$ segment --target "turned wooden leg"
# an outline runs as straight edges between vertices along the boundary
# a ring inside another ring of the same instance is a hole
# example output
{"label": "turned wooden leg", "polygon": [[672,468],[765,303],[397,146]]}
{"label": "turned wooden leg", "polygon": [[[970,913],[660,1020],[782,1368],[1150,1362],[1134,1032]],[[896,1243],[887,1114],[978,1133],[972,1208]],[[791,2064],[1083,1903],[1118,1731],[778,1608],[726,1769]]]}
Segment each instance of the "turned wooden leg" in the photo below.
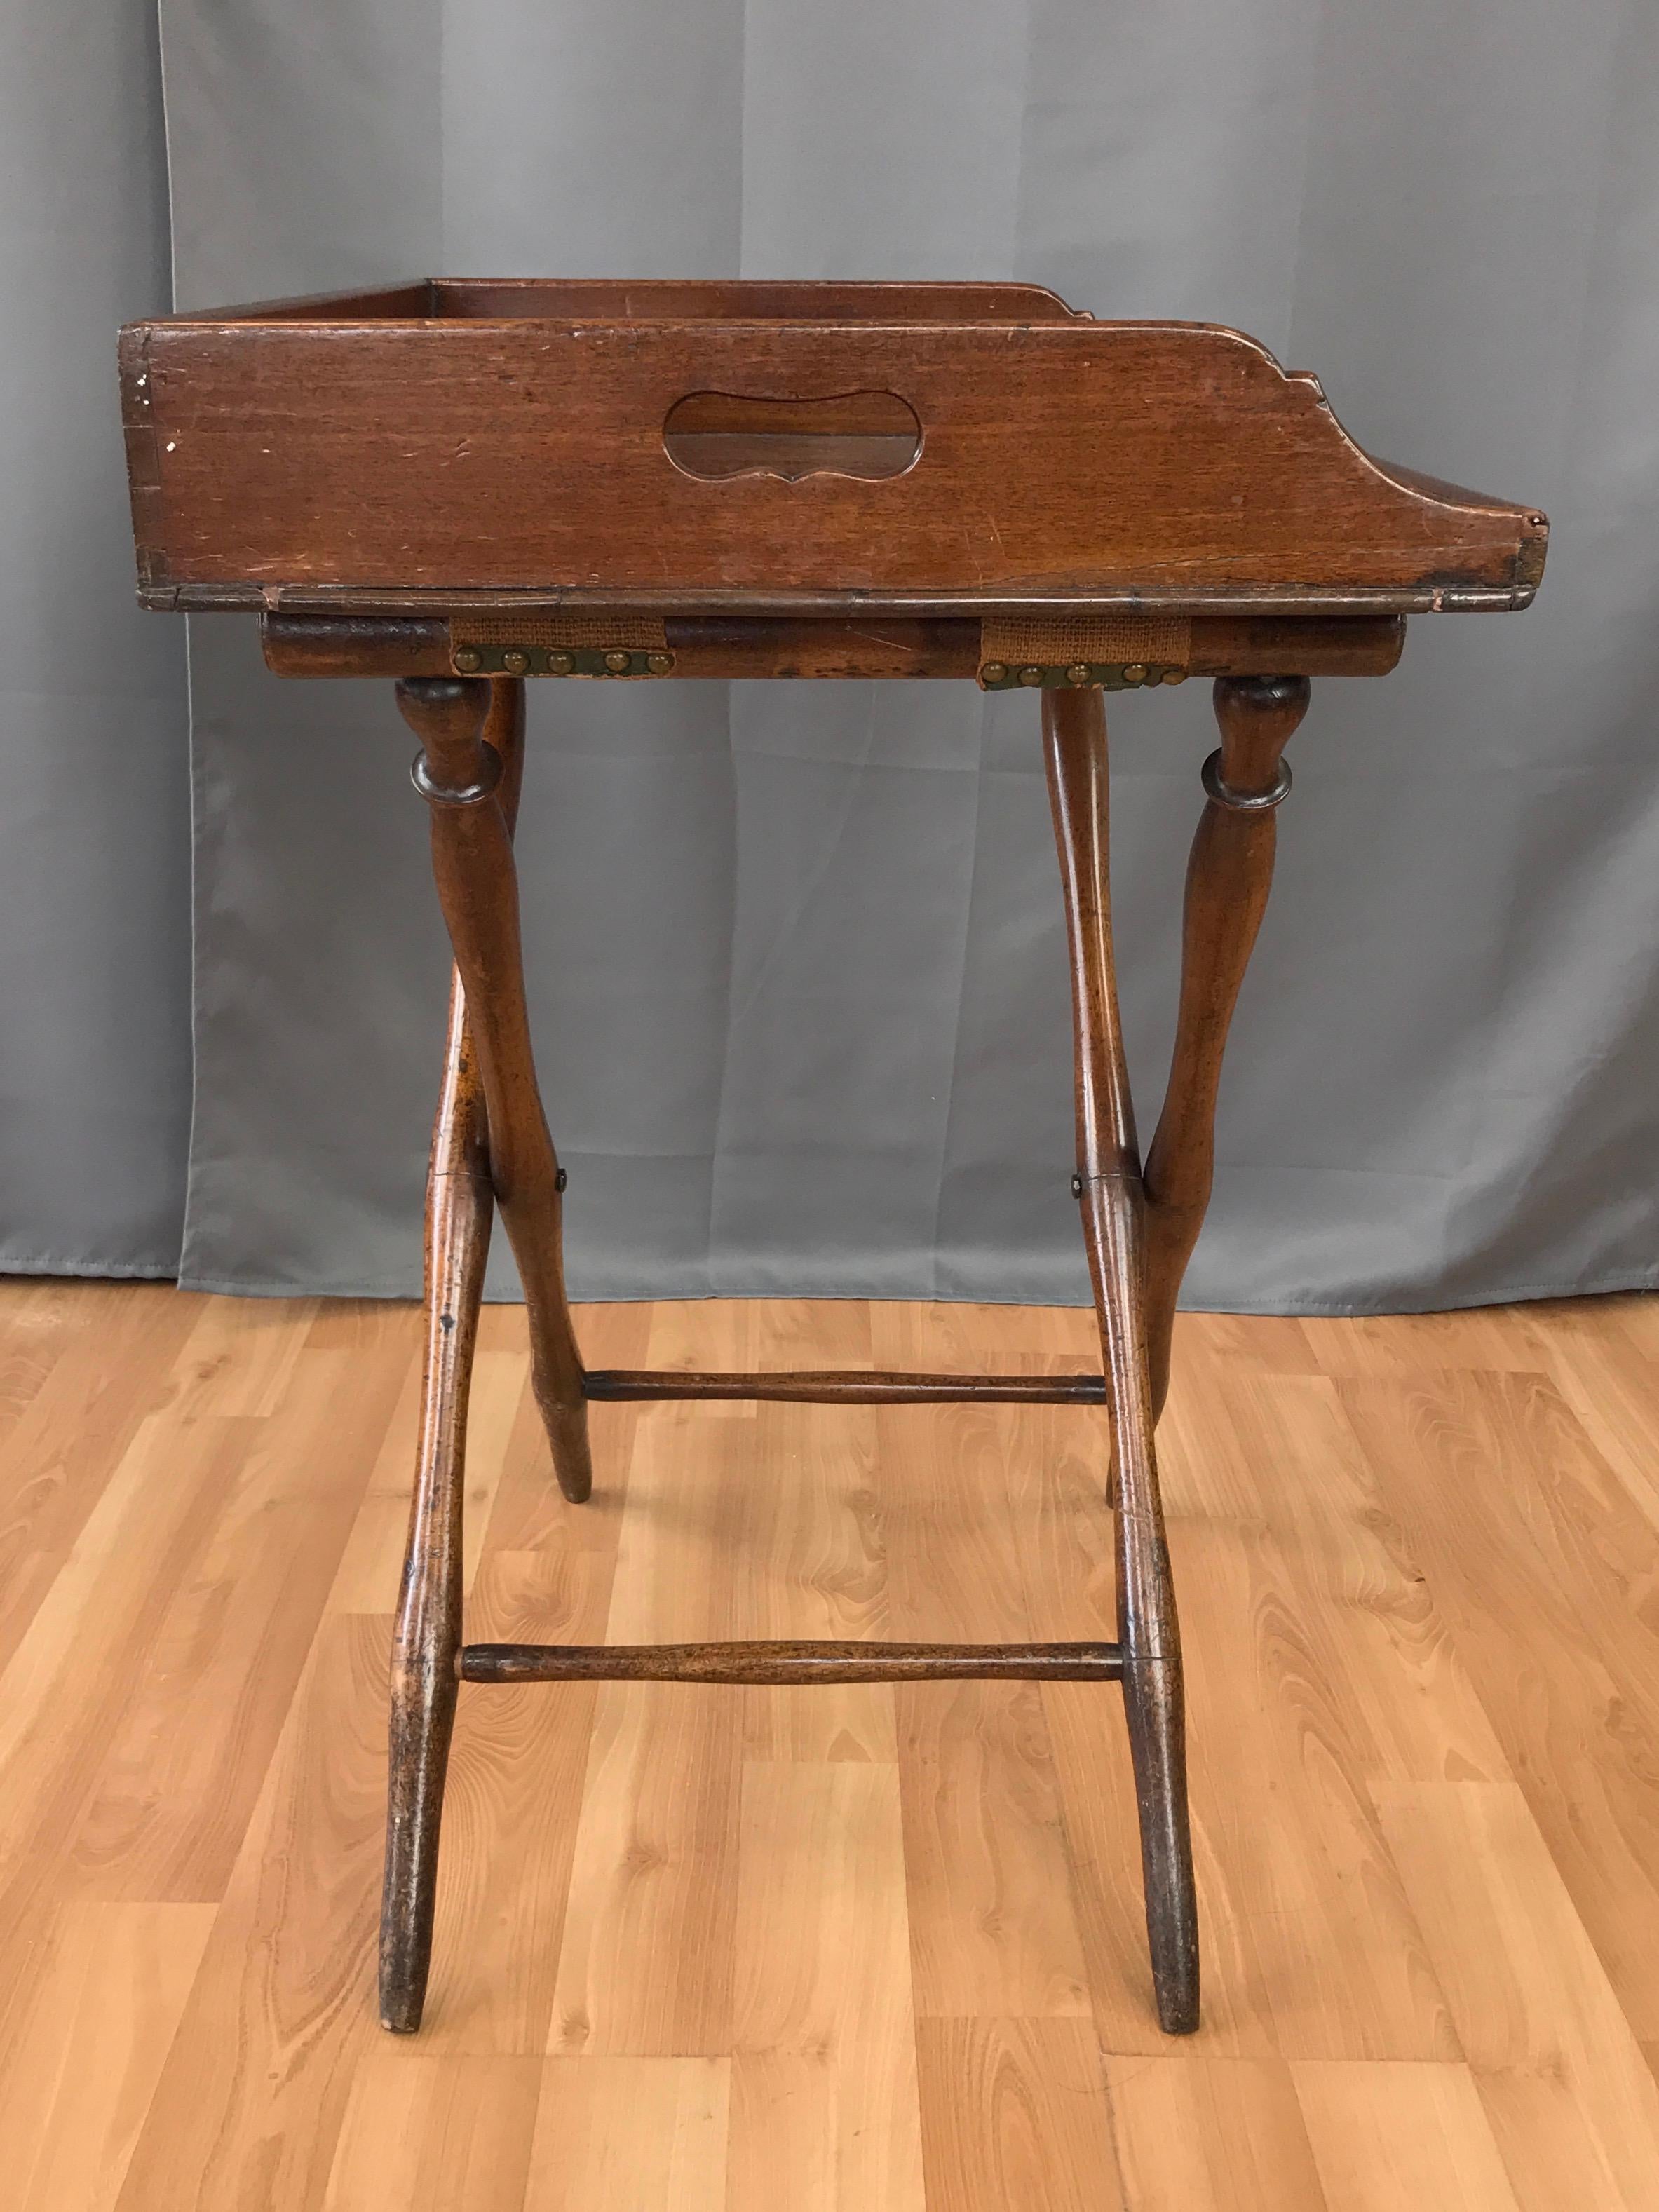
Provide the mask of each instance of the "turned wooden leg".
{"label": "turned wooden leg", "polygon": [[1104,710],[1099,690],[1045,691],[1043,717],[1050,793],[1066,912],[1073,999],[1079,1192],[1108,1388],[1115,1480],[1117,1598],[1126,1708],[1136,1784],[1148,1932],[1158,2019],[1167,2033],[1190,2033],[1199,2023],[1199,1951],[1186,1785],[1182,1688],[1178,1627],[1158,1490],[1145,1317],[1144,1199],[1115,985],[1108,868],[1108,768]]}
{"label": "turned wooden leg", "polygon": [[1173,1321],[1180,1285],[1206,1212],[1212,1183],[1214,1115],[1222,1061],[1230,1022],[1269,895],[1275,851],[1275,810],[1291,787],[1281,755],[1309,705],[1309,680],[1299,677],[1219,678],[1213,690],[1223,744],[1205,764],[1206,806],[1192,846],[1186,883],[1182,966],[1177,1029],[1166,1096],[1145,1170],[1146,1308],[1152,1404],[1157,1415],[1167,1394]]}
{"label": "turned wooden leg", "polygon": [[[413,2033],[420,2025],[429,1964],[443,1790],[459,1678],[465,1430],[471,1370],[494,1206],[489,1165],[485,1107],[463,987],[458,972],[452,978],[443,1075],[429,1157],[425,1216],[425,1351],[416,1475],[392,1651],[387,1821],[379,1962],[382,2025],[396,2033]],[[515,815],[522,762],[523,684],[505,678],[495,685],[484,734],[502,761],[500,802],[510,832]]]}
{"label": "turned wooden leg", "polygon": [[420,2026],[429,1965],[444,1780],[457,1695],[462,1589],[462,1523],[465,1431],[470,1382],[494,1202],[484,1145],[483,1114],[459,979],[452,986],[446,1070],[429,1163],[426,1216],[426,1346],[416,1478],[392,1652],[387,1820],[380,1953],[381,2023],[394,2033],[413,2033]]}
{"label": "turned wooden leg", "polygon": [[566,1302],[562,1264],[562,1177],[543,1110],[535,1073],[523,979],[516,879],[510,834],[498,796],[502,760],[483,736],[491,685],[479,678],[404,678],[397,687],[399,708],[422,743],[414,769],[416,786],[430,805],[434,878],[465,993],[487,1111],[489,1157],[493,1189],[518,1262],[528,1312],[534,1386],[562,1491],[574,1503],[587,1498],[592,1481],[581,1363]]}

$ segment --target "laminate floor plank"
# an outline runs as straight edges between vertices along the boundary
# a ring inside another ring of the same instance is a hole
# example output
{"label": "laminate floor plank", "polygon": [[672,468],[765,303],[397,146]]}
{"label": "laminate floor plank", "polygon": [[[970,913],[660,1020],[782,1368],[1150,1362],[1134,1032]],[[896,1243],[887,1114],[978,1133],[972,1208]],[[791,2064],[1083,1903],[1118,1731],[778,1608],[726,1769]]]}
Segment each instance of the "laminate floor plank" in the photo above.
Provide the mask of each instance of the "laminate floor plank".
{"label": "laminate floor plank", "polygon": [[1439,2212],[1520,2212],[1475,2080],[1467,2067],[1456,2064],[1302,2061],[1291,2067],[1317,2167],[1329,2203],[1348,2212],[1415,2212],[1430,2204]]}
{"label": "laminate floor plank", "polygon": [[[140,1429],[116,1468],[0,1678],[0,1934],[26,1920],[34,1901],[74,1891],[76,1870],[63,1850],[103,1786],[110,1761],[135,1706],[155,1691],[154,1659],[177,1607],[186,1598],[213,1529],[230,1504],[243,1463],[258,1444],[262,1425],[246,1417],[212,1417],[174,1426],[154,1415]],[[154,1747],[160,1763],[177,1747],[165,1740]],[[182,1684],[181,1704],[196,1686]]]}
{"label": "laminate floor plank", "polygon": [[[1466,2053],[1478,2079],[1536,2076],[1570,2087],[1574,2107],[1597,2149],[1597,2164],[1613,2178],[1627,2212],[1659,2203],[1659,2092],[1633,2030],[1520,1786],[1516,1784],[1380,1784],[1376,1790],[1382,1820],[1428,1940]],[[1492,2106],[1499,2145],[1518,2194],[1530,2187],[1529,2117],[1503,2094]]]}
{"label": "laminate floor plank", "polygon": [[1345,2202],[1326,2197],[1289,2066],[1279,2059],[1215,2057],[1189,2047],[1178,2055],[1110,2057],[1106,2069],[1116,2145],[1129,2212],[1350,2212]]}
{"label": "laminate floor plank", "polygon": [[[1186,1647],[1205,2017],[1194,2038],[1167,2040],[1152,2020],[1131,1771],[1116,1686],[1010,1682],[740,1688],[628,1682],[465,1687],[453,1741],[427,2026],[406,2041],[378,2029],[373,1990],[385,1780],[386,1662],[419,1413],[420,1314],[410,1304],[214,1299],[152,1285],[0,1284],[0,2203],[33,2212],[1653,2212],[1659,2190],[1659,1297],[1352,1321],[1182,1315],[1159,1449]],[[466,1495],[466,1635],[473,1641],[1096,1638],[1116,1631],[1104,1413],[1069,1407],[594,1404],[592,1501],[561,1498],[531,1391],[523,1310],[492,1305],[481,1320]],[[592,1365],[1068,1373],[1097,1364],[1089,1310],[787,1300],[580,1308],[577,1334]]]}
{"label": "laminate floor plank", "polygon": [[98,1784],[63,1835],[62,1881],[82,1895],[175,1901],[222,1897],[300,1678],[361,1497],[362,1480],[396,1403],[399,1376],[393,1360],[356,1367],[344,1352],[304,1352],[294,1365],[280,1406],[257,1424],[138,1667],[129,1675],[121,1720],[105,1748]]}
{"label": "laminate floor plank", "polygon": [[[757,1368],[757,1333],[760,1317],[759,1304],[754,1301],[661,1301],[650,1307],[647,1357],[635,1364],[652,1368],[698,1372],[740,1372]],[[757,1401],[712,1400],[698,1403],[702,1419],[753,1420]],[[584,1354],[590,1365],[604,1364],[591,1352]]]}
{"label": "laminate floor plank", "polygon": [[[1025,1682],[970,1682],[897,1685],[898,1766],[903,1814],[915,2005],[918,2014],[993,2020],[1088,2016],[1091,2006],[1048,1721],[1039,1686]],[[1097,1418],[1089,1411],[969,1405],[878,1410],[879,1493],[888,1563],[890,1633],[902,1639],[1024,1641],[1033,1634],[1033,1613],[1022,1567],[1022,1513],[1030,1510],[1026,1484],[1053,1423],[1093,1433]],[[896,1309],[884,1323],[906,1364],[927,1369],[1039,1366],[1040,1354],[985,1347],[984,1338],[1009,1318],[1006,1310]],[[1121,1703],[1115,1686],[1097,1686],[1097,1695],[1115,1709]]]}
{"label": "laminate floor plank", "polygon": [[[738,1892],[736,1972],[732,2028],[738,2082],[732,2109],[732,2212],[758,2212],[779,2201],[778,2182],[788,2179],[787,2201],[799,2212],[847,2212],[876,2203],[893,2212],[924,2212],[915,2021],[897,1769],[876,1762],[750,1762],[744,1768]],[[789,2148],[780,2162],[780,2132]]]}
{"label": "laminate floor plank", "polygon": [[54,1915],[42,1959],[8,2063],[0,2070],[0,2133],[9,2212],[110,2212],[198,1969],[215,1916],[211,1905],[72,1904]]}
{"label": "laminate floor plank", "polygon": [[158,2080],[115,2209],[125,2212],[322,2212],[356,2075],[382,2043],[374,1994],[385,1792],[385,1714],[390,1620],[378,1617],[325,1617]]}
{"label": "laminate floor plank", "polygon": [[282,1406],[289,1380],[309,1351],[361,1350],[367,1345],[401,1340],[397,1311],[381,1304],[359,1310],[348,1334],[326,1302],[208,1296],[191,1298],[194,1321],[173,1370],[173,1413],[184,1419],[213,1414],[266,1416]]}
{"label": "laminate floor plank", "polygon": [[[104,1294],[106,1311],[118,1310],[118,1293],[127,1285],[76,1285],[63,1279],[47,1278],[0,1278],[0,1297],[3,1297],[6,1319],[3,1336],[0,1336],[0,1443],[39,1392],[61,1352],[89,1328],[93,1298],[76,1302],[82,1290]],[[116,1299],[106,1296],[112,1286],[118,1292]]]}
{"label": "laminate floor plank", "polygon": [[[718,1686],[619,1681],[599,1685],[548,2044],[549,2055],[689,2057],[729,2055],[735,1917],[735,1876],[743,1727],[739,1693]],[[604,1638],[615,1644],[728,1637],[744,1498],[755,1484],[754,1425],[698,1420],[699,1407],[652,1406],[635,1424]],[[570,1694],[563,1686],[527,1692],[544,1699]],[[667,1364],[653,1322],[652,1359]]]}
{"label": "laminate floor plank", "polygon": [[[1200,2049],[1231,2056],[1454,2058],[1462,2055],[1419,1929],[1367,1791],[1368,1770],[1322,1690],[1284,1560],[1261,1533],[1226,1524],[1177,1523],[1171,1534],[1188,1657],[1189,1763],[1201,1938],[1206,1945]],[[1085,1685],[1043,1686],[1060,1780],[1097,2019],[1108,2051],[1156,2053],[1164,2046],[1149,2008],[1133,1794],[1121,1722]]]}
{"label": "laminate floor plank", "polygon": [[1428,1375],[1403,1390],[1367,1382],[1342,1384],[1343,1401],[1370,1461],[1373,1480],[1401,1528],[1566,1887],[1639,2036],[1659,2033],[1659,1607],[1655,1599],[1659,1536],[1547,1376],[1514,1373]]}
{"label": "laminate floor plank", "polygon": [[[408,1530],[410,1490],[417,1447],[421,1381],[420,1362],[412,1359],[406,1367],[327,1602],[337,1612],[383,1612],[395,1607]],[[483,1550],[489,1525],[529,1387],[528,1352],[482,1351],[476,1355],[468,1424],[464,1512],[464,1583],[470,1588]]]}
{"label": "laminate floor plank", "polygon": [[920,2022],[919,2061],[924,2160],[929,2203],[955,2212],[1127,2212],[1101,2055],[1090,2027],[1077,2019],[975,2016]]}
{"label": "laminate floor plank", "polygon": [[[11,1358],[16,1394],[3,1437],[5,1480],[0,1505],[0,1669],[9,1662],[144,1419],[178,1395],[177,1364],[208,1301],[150,1285],[83,1285],[90,1295],[79,1310],[47,1298],[41,1285],[27,1283],[17,1297],[24,1308],[20,1353]],[[9,1307],[16,1286],[0,1283],[0,1343],[11,1344]],[[299,1335],[290,1316],[289,1340]]]}
{"label": "laminate floor plank", "polygon": [[[1427,1738],[1413,1754],[1435,1772],[1449,1755],[1402,1692],[1389,1730],[1373,1726],[1380,1659],[1373,1611],[1348,1603],[1346,1576],[1398,1595],[1406,1584],[1358,1521],[1349,1531],[1339,1488],[1324,1530],[1310,1533],[1273,1510],[1264,1492],[1281,1480],[1294,1491],[1345,1442],[1324,1423],[1279,1422],[1270,1434],[1238,1432],[1234,1411],[1208,1401],[1202,1364],[1182,1380],[1186,1408],[1161,1455],[1187,1664],[1190,1777],[1201,1932],[1206,1948],[1201,2048],[1234,2057],[1456,2058],[1461,2054],[1365,1784],[1395,1757],[1389,1733]],[[1042,1692],[1056,1758],[1091,1985],[1106,2049],[1156,2053],[1164,2045],[1149,2012],[1135,1806],[1121,1717],[1091,1685],[1045,1685]],[[1020,1459],[1040,1489],[1018,1525],[1028,1585],[1039,1592],[1043,1633],[1110,1635],[1115,1620],[1109,1522],[1099,1509],[1100,1461],[1075,1447]],[[1235,1376],[1232,1396],[1327,1394],[1321,1379],[1297,1373],[1279,1382]],[[1484,1741],[1471,1698],[1453,1715],[1454,1738]],[[1252,1455],[1261,1459],[1261,1492],[1248,1468]]]}
{"label": "laminate floor plank", "polygon": [[1622,1293],[1613,1297],[1549,1302],[1527,1310],[1526,1324],[1535,1347],[1537,1367],[1550,1376],[1591,1443],[1617,1474],[1649,1520],[1659,1527],[1659,1453],[1655,1445],[1652,1398],[1654,1373],[1659,1363],[1659,1325],[1655,1324],[1659,1299]]}
{"label": "laminate floor plank", "polygon": [[1333,1376],[1378,1379],[1450,1370],[1492,1374],[1528,1371],[1536,1365],[1536,1352],[1526,1325],[1528,1307],[1484,1307],[1427,1313],[1334,1317],[1304,1316],[1300,1324],[1325,1373]]}
{"label": "laminate floor plank", "polygon": [[[889,1598],[884,1482],[878,1467],[877,1409],[769,1401],[758,1406],[754,1426],[751,1487],[741,1502],[742,1526],[732,1537],[731,1635],[750,1639],[882,1639],[896,1635]],[[745,1759],[876,1760],[891,1764],[897,1759],[894,1686],[883,1684],[747,1686],[737,1694]]]}
{"label": "laminate floor plank", "polygon": [[[899,1750],[916,2009],[925,2015],[1031,2019],[1091,2015],[1084,1948],[1076,1914],[1061,1802],[1041,1686],[1031,1682],[908,1683],[898,1686]],[[1092,1686],[1102,1704],[1118,1694],[1109,1686]]]}
{"label": "laminate floor plank", "polygon": [[[545,2060],[524,2212],[726,2212],[731,2064],[726,2057],[594,2056]],[[795,2202],[787,2172],[772,2203]]]}
{"label": "laminate floor plank", "polygon": [[539,2057],[487,2057],[447,2049],[426,2050],[387,2038],[367,2053],[354,2074],[328,2179],[324,2212],[523,2212],[540,2099],[543,2067]]}

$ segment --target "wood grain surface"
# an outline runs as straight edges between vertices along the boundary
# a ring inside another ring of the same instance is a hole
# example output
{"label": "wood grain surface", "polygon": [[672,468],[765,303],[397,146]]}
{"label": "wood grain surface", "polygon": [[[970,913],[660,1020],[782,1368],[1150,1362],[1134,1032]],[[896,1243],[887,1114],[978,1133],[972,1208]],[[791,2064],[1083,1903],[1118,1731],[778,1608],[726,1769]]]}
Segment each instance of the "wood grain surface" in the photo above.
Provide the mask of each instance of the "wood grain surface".
{"label": "wood grain surface", "polygon": [[[690,617],[670,614],[662,622],[676,678],[932,680],[974,679],[982,659],[981,621],[975,617],[813,618]],[[1198,618],[1191,621],[1186,666],[1190,676],[1249,675],[1265,668],[1289,675],[1374,677],[1391,672],[1406,642],[1404,616],[1297,617],[1290,615]],[[281,613],[266,614],[261,624],[264,659],[274,674],[296,678],[447,675],[452,672],[452,623],[439,617],[398,617]],[[631,621],[624,609],[615,616],[620,628]]]}
{"label": "wood grain surface", "polygon": [[[632,1680],[463,1688],[453,1741],[433,1984],[419,2039],[385,2037],[374,2008],[387,1656],[418,1409],[421,1319],[415,1308],[205,1299],[149,1285],[0,1285],[0,2126],[7,2212],[1645,2212],[1659,2201],[1659,1298],[1616,1297],[1456,1315],[1338,1321],[1180,1316],[1158,1456],[1182,1607],[1206,2008],[1198,2035],[1172,2044],[1152,2020],[1126,1740],[1115,1686],[1021,1680],[743,1687]],[[497,1642],[1112,1637],[1112,1529],[1098,1502],[1105,1413],[1056,1404],[595,1403],[593,1500],[571,1510],[550,1479],[521,1310],[487,1308],[480,1330],[467,1474],[466,1634]],[[781,1303],[577,1309],[585,1356],[615,1368],[1077,1370],[1097,1347],[1089,1311]]]}
{"label": "wood grain surface", "polygon": [[[349,301],[155,319],[127,326],[119,342],[124,413],[141,593],[155,606],[329,605],[398,612],[487,592],[600,595],[677,612],[825,611],[962,611],[1038,595],[1224,612],[1376,613],[1527,605],[1541,574],[1548,525],[1534,510],[1374,460],[1344,431],[1314,374],[1283,368],[1257,341],[1218,325],[1095,321],[1040,296],[1038,314],[1012,320],[1005,299],[976,320],[887,314],[884,289],[848,287],[827,307],[790,313],[765,287],[749,316],[743,285],[637,301],[625,287],[435,292],[416,313],[381,301],[354,317]],[[830,404],[900,411],[916,427],[911,465],[871,479],[859,435],[843,461],[805,460],[793,432],[716,482],[678,465],[665,441],[683,407],[796,410]]]}

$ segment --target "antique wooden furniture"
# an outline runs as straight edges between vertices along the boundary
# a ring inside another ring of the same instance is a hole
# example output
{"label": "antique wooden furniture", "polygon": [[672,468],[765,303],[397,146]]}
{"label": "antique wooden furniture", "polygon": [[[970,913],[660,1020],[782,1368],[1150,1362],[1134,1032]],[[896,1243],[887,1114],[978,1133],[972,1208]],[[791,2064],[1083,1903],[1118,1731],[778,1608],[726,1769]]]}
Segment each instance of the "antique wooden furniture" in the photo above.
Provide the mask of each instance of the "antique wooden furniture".
{"label": "antique wooden furniture", "polygon": [[[1380,675],[1395,665],[1410,613],[1525,606],[1544,565],[1543,515],[1370,460],[1340,428],[1313,376],[1285,372],[1252,339],[1211,325],[1100,323],[1027,285],[441,282],[140,323],[122,333],[121,366],[141,597],[155,608],[257,610],[279,675],[386,675],[419,744],[413,780],[430,807],[434,871],[455,956],[446,1062],[428,1182],[426,1396],[396,1642],[381,1961],[382,2019],[394,2031],[418,2027],[427,1984],[444,1770],[459,1684],[623,1676],[744,1683],[994,1676],[1120,1682],[1136,1777],[1156,2006],[1172,2033],[1198,2021],[1198,1945],[1186,1799],[1180,1650],[1153,1450],[1178,1286],[1207,1203],[1221,1049],[1268,890],[1287,746],[1316,675]],[[538,1097],[522,979],[513,845],[526,678],[640,681],[696,677],[958,678],[1039,694],[1071,957],[1075,1035],[1078,1197],[1097,1310],[1103,1373],[1087,1377],[593,1371],[584,1367],[562,1279],[560,1169]],[[1103,1404],[1109,1422],[1119,1618],[1117,1642],[1007,1646],[754,1643],[636,1649],[463,1644],[460,1630],[462,1469],[469,1377],[492,1209],[499,1206],[520,1269],[553,1471],[573,1504],[590,1494],[586,1408],[592,1399],[783,1397],[872,1403],[950,1398]],[[1177,1041],[1164,1109],[1143,1166],[1120,1042],[1108,895],[1105,692],[1211,675],[1220,732],[1188,871]]]}

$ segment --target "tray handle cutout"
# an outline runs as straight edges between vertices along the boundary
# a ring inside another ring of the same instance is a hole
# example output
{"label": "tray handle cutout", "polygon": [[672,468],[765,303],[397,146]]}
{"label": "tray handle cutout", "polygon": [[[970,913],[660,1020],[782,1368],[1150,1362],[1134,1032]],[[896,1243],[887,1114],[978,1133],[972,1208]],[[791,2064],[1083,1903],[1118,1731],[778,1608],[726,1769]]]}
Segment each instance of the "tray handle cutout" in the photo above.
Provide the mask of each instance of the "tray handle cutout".
{"label": "tray handle cutout", "polygon": [[922,427],[914,410],[898,394],[885,391],[860,391],[815,398],[765,397],[709,392],[692,392],[677,401],[664,420],[663,441],[669,458],[681,471],[704,481],[721,481],[742,476],[769,476],[793,483],[815,475],[829,474],[870,481],[897,477],[915,464],[922,446]]}

